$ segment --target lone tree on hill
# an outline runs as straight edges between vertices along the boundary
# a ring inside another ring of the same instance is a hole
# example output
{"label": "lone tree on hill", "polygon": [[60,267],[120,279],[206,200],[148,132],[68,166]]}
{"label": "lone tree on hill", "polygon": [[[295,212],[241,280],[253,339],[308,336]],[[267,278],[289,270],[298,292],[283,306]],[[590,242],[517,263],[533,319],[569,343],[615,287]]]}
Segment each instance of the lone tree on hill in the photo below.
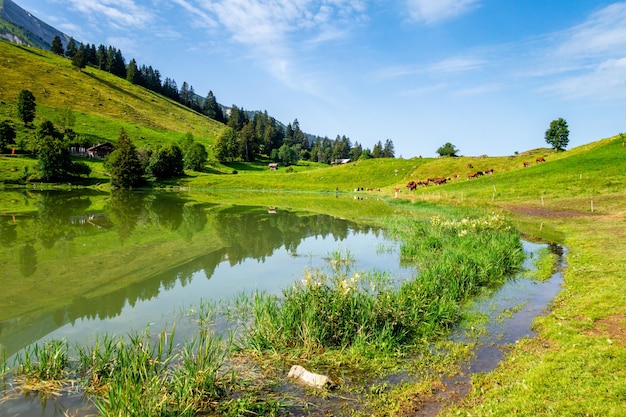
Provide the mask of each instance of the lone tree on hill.
{"label": "lone tree on hill", "polygon": [[23,122],[25,126],[29,124],[34,120],[35,116],[36,107],[35,98],[31,91],[24,89],[19,92],[18,99],[17,108],[18,116]]}
{"label": "lone tree on hill", "polygon": [[439,148],[438,148],[436,152],[442,157],[448,156],[449,157],[456,157],[459,151],[454,145],[449,142],[448,142]]}
{"label": "lone tree on hill", "polygon": [[552,146],[555,150],[559,151],[563,151],[567,146],[569,142],[569,131],[567,123],[565,119],[559,118],[551,122],[549,128],[545,134],[545,138],[546,142]]}

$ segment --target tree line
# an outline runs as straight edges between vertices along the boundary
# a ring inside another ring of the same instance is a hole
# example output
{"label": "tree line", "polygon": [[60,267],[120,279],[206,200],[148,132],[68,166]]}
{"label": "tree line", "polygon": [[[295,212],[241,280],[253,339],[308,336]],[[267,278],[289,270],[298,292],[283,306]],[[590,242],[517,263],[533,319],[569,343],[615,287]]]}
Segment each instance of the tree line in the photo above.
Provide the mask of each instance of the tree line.
{"label": "tree line", "polygon": [[286,166],[295,164],[301,160],[316,162],[327,164],[333,164],[346,159],[354,160],[374,158],[395,158],[394,143],[389,138],[384,144],[380,141],[374,145],[373,151],[356,142],[352,143],[348,137],[338,135],[333,141],[327,137],[312,137],[303,132],[297,119],[285,127],[265,112],[255,112],[251,119],[245,111],[233,105],[227,121],[227,126],[217,138],[214,150],[214,155],[218,161],[223,162],[243,161],[251,162],[263,154],[274,162],[279,162]]}
{"label": "tree line", "polygon": [[227,129],[218,137],[214,153],[219,162],[243,161],[250,162],[263,155],[275,162],[280,162],[285,165],[291,165],[303,160],[330,164],[347,159],[356,160],[364,158],[395,158],[393,142],[388,138],[384,144],[380,141],[370,150],[344,136],[338,136],[333,141],[327,137],[312,137],[301,130],[297,119],[286,126],[264,112],[248,112],[234,105],[225,111],[219,104],[213,92],[209,91],[203,100],[197,95],[193,87],[185,81],[179,89],[175,80],[167,77],[162,81],[160,72],[151,66],[139,65],[134,58],[127,65],[121,51],[111,46],[78,43],[71,37],[65,49],[60,37],[56,36],[51,45],[51,52],[70,58],[74,66],[81,68],[89,65],[111,73],[130,82],[165,96],[212,119],[227,124]]}

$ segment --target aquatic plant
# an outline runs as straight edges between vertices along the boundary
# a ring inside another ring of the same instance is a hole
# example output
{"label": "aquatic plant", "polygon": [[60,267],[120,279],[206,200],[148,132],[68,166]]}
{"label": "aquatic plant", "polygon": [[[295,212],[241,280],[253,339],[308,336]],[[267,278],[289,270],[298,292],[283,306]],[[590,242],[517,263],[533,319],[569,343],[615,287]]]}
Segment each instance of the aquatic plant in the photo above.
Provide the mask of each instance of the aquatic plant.
{"label": "aquatic plant", "polygon": [[19,355],[16,357],[17,373],[32,381],[41,381],[62,379],[66,374],[68,362],[68,343],[64,340],[53,340],[29,346]]}
{"label": "aquatic plant", "polygon": [[[430,338],[444,333],[461,318],[461,302],[480,291],[481,287],[496,285],[521,266],[524,256],[519,234],[498,214],[490,214],[479,218],[447,218],[436,216],[429,221],[399,220],[390,226],[393,232],[403,240],[401,252],[405,259],[415,263],[419,269],[419,275],[412,280],[396,285],[391,277],[378,272],[351,273],[347,262],[339,269],[340,262],[331,262],[331,274],[319,270],[307,271],[301,282],[284,290],[281,297],[257,292],[253,299],[253,324],[247,333],[247,344],[256,350],[301,348],[316,350],[331,348],[343,349],[356,347],[361,351],[391,352],[425,337]],[[330,259],[338,259],[336,252]]]}

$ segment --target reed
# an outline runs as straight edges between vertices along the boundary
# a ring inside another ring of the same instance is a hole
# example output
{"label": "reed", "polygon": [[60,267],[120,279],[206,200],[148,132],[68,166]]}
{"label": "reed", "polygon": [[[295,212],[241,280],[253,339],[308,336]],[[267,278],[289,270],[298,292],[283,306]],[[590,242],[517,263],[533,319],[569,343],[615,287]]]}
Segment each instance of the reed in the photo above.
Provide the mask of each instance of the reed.
{"label": "reed", "polygon": [[224,391],[221,386],[219,373],[225,361],[228,351],[224,347],[221,339],[211,334],[206,330],[202,330],[197,337],[186,343],[180,352],[180,364],[174,371],[171,382],[171,393],[173,405],[179,415],[191,412],[192,416],[196,410],[210,409],[211,405],[224,396]]}
{"label": "reed", "polygon": [[403,240],[401,252],[406,261],[417,263],[420,275],[399,285],[394,284],[390,276],[375,271],[366,273],[350,272],[349,257],[335,253],[330,256],[330,274],[320,270],[306,271],[302,282],[283,290],[282,297],[261,293],[253,296],[253,325],[247,332],[247,346],[257,350],[280,350],[298,348],[313,351],[331,348],[341,349],[354,348],[361,354],[369,352],[389,353],[423,338],[433,338],[446,332],[462,317],[461,304],[484,287],[497,285],[521,267],[524,256],[519,234],[498,214],[489,214],[474,218],[433,217],[431,221],[417,221],[404,218],[390,225],[392,231]]}
{"label": "reed", "polygon": [[16,356],[17,374],[23,376],[31,381],[41,381],[58,380],[62,379],[67,375],[68,357],[68,343],[64,340],[51,340],[40,344],[31,345],[23,350],[22,354]]}

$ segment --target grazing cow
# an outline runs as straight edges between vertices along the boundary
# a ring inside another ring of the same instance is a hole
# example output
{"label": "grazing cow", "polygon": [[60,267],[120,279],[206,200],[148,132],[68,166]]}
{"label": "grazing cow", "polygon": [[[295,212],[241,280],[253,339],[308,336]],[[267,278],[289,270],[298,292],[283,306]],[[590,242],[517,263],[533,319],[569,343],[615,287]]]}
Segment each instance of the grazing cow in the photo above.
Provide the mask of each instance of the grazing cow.
{"label": "grazing cow", "polygon": [[544,157],[540,157],[536,159],[536,163],[540,163],[545,162],[545,158]]}
{"label": "grazing cow", "polygon": [[417,187],[417,183],[415,181],[411,181],[405,186],[411,191],[415,190]]}
{"label": "grazing cow", "polygon": [[485,171],[484,170],[484,174],[492,174],[494,173],[494,169],[492,168],[489,169]]}
{"label": "grazing cow", "polygon": [[468,175],[468,179],[472,179],[477,177],[482,173],[476,172]]}
{"label": "grazing cow", "polygon": [[531,165],[530,162],[525,161],[523,164],[524,167],[529,167]]}
{"label": "grazing cow", "polygon": [[443,177],[439,177],[438,178],[434,178],[433,177],[432,182],[437,185],[445,184],[447,180],[447,178]]}
{"label": "grazing cow", "polygon": [[467,166],[467,168],[472,169],[473,169],[473,165],[470,163],[468,163]]}
{"label": "grazing cow", "polygon": [[417,185],[425,186],[428,186],[429,181],[428,180],[422,180],[424,181],[419,181],[418,180]]}

